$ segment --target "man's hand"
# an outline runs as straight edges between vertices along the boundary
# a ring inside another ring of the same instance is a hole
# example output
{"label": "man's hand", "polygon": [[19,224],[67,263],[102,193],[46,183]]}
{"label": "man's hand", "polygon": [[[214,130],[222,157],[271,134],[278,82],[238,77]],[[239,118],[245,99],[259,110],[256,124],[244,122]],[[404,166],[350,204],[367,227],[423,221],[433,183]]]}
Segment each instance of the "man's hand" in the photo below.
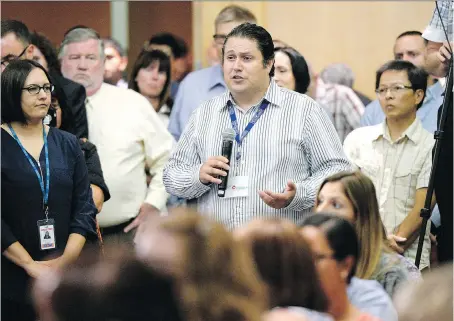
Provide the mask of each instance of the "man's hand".
{"label": "man's hand", "polygon": [[139,227],[141,223],[143,223],[147,218],[152,216],[155,215],[159,215],[160,211],[156,208],[150,204],[146,203],[143,203],[141,207],[138,215],[128,226],[124,228],[124,232],[127,233],[133,229]]}
{"label": "man's hand", "polygon": [[227,176],[227,172],[223,171],[231,169],[228,164],[229,160],[222,156],[215,156],[210,158],[200,167],[199,179],[201,183],[206,184],[213,183],[218,184],[222,183],[220,179],[216,178],[218,176]]}
{"label": "man's hand", "polygon": [[29,276],[33,278],[37,278],[43,274],[49,272],[51,268],[51,267],[46,264],[43,262],[35,261],[31,261],[23,266],[24,269]]}
{"label": "man's hand", "polygon": [[296,185],[291,181],[289,181],[286,188],[283,193],[274,193],[268,190],[262,191],[258,191],[259,195],[264,202],[271,207],[276,209],[280,209],[288,206],[291,202],[295,196],[296,192]]}
{"label": "man's hand", "polygon": [[[444,42],[442,46],[439,49],[437,56],[441,62],[445,64],[449,64],[449,61],[451,58],[452,53],[450,49],[450,45],[448,42]],[[451,48],[454,44],[454,43],[451,43]]]}
{"label": "man's hand", "polygon": [[392,234],[390,234],[387,236],[388,242],[389,247],[398,253],[401,254],[403,254],[405,250],[404,247],[404,245],[407,240],[408,239]]}

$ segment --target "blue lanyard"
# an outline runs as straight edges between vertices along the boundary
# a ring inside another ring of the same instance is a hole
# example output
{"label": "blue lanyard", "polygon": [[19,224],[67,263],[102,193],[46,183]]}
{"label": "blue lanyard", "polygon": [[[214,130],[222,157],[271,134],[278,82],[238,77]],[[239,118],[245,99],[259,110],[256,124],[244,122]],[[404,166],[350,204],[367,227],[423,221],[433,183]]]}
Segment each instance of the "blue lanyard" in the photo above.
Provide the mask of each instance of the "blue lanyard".
{"label": "blue lanyard", "polygon": [[259,108],[251,120],[247,125],[241,135],[240,135],[238,127],[238,123],[234,108],[230,100],[227,103],[232,126],[236,134],[235,139],[238,145],[238,149],[236,157],[236,160],[239,161],[241,157],[241,153],[240,149],[243,141],[255,124],[263,114],[269,105],[268,101],[264,99]]}
{"label": "blue lanyard", "polygon": [[[46,170],[46,187],[44,184],[43,178],[40,174],[35,164],[21,143],[14,130],[10,124],[7,124],[14,138],[19,145],[22,151],[31,165],[38,179],[43,195],[43,205],[45,210],[46,218],[48,214],[48,208],[47,210],[48,203],[50,175],[49,162],[48,149],[47,136],[45,131],[45,127],[43,124],[43,134],[45,154]],[[39,159],[38,162],[39,165]]]}

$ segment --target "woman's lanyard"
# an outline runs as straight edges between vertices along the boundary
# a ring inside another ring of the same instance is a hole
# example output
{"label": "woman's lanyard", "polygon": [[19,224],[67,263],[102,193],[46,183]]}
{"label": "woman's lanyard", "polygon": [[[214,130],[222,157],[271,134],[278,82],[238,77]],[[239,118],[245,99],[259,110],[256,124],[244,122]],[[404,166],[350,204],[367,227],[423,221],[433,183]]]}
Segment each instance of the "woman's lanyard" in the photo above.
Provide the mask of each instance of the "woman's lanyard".
{"label": "woman's lanyard", "polygon": [[[38,179],[43,196],[43,208],[46,216],[46,220],[48,220],[48,201],[50,181],[50,175],[49,162],[48,149],[47,136],[45,131],[45,127],[43,124],[43,135],[45,155],[46,171],[46,184],[44,185],[43,177],[40,174],[34,162],[30,156],[21,143],[16,133],[10,124],[7,124],[14,138],[19,145],[22,151],[26,157],[33,169]],[[41,170],[39,158],[37,162]]]}

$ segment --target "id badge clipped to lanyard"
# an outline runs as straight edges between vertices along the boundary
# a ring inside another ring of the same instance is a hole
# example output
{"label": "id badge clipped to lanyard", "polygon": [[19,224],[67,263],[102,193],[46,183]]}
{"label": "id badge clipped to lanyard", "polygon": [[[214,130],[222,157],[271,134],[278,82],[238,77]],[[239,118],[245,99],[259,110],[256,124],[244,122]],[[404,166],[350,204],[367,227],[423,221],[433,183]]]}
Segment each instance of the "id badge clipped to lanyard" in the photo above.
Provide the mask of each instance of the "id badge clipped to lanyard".
{"label": "id badge clipped to lanyard", "polygon": [[39,240],[40,238],[40,249],[45,250],[56,249],[55,228],[55,223],[54,219],[49,219],[48,215],[49,213],[48,205],[48,201],[50,182],[50,171],[48,147],[47,136],[45,131],[45,127],[43,124],[43,134],[45,154],[46,170],[46,184],[44,184],[44,179],[40,164],[38,159],[39,172],[30,156],[21,143],[14,130],[10,124],[7,124],[14,138],[19,145],[22,151],[26,157],[33,169],[38,179],[43,196],[43,211],[45,215],[45,219],[37,221]]}

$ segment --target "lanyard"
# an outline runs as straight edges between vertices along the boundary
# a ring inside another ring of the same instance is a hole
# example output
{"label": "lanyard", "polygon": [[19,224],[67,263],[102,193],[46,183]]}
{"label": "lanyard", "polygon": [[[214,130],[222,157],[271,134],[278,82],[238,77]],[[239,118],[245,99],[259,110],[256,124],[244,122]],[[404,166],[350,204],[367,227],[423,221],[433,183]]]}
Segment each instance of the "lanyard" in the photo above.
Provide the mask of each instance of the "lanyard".
{"label": "lanyard", "polygon": [[230,100],[227,103],[232,126],[236,134],[235,139],[238,145],[238,150],[236,156],[236,161],[239,161],[241,158],[241,147],[242,143],[252,128],[259,119],[263,114],[269,105],[269,102],[264,99],[259,108],[251,120],[243,131],[241,135],[240,135],[238,127],[238,123],[234,108]]}
{"label": "lanyard", "polygon": [[[7,124],[14,138],[19,145],[22,151],[31,165],[38,179],[43,195],[43,206],[45,210],[46,220],[48,216],[48,203],[50,175],[49,162],[48,149],[47,136],[45,131],[45,127],[43,124],[43,134],[45,154],[46,170],[46,187],[44,184],[43,178],[37,168],[30,156],[21,143],[14,130],[10,124]],[[38,159],[38,166],[41,168],[40,164]]]}

